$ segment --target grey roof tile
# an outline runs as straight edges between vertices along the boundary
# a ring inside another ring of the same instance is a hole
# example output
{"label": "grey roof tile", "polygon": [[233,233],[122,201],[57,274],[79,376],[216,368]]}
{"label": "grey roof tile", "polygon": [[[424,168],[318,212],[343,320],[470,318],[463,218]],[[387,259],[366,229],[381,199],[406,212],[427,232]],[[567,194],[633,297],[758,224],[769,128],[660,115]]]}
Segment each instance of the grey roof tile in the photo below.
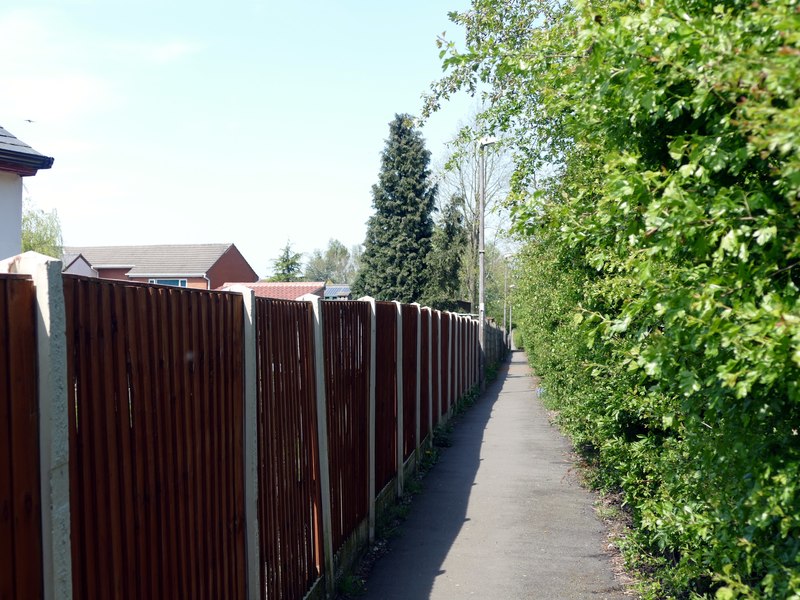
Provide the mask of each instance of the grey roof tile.
{"label": "grey roof tile", "polygon": [[94,269],[105,266],[131,266],[128,276],[139,277],[158,275],[198,275],[206,273],[233,244],[187,244],[185,245],[154,245],[75,247],[64,247],[64,253],[81,253]]}
{"label": "grey roof tile", "polygon": [[35,150],[27,144],[17,138],[3,127],[0,127],[0,156],[8,160],[18,160],[22,163],[38,168],[49,168],[53,162],[53,158],[44,155]]}

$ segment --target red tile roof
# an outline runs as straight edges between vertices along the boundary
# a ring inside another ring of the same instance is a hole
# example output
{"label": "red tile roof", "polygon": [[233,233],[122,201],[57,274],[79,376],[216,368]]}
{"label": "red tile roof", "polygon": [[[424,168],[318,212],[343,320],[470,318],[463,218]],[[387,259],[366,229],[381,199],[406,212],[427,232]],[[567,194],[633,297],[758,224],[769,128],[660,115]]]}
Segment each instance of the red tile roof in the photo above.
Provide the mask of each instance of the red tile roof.
{"label": "red tile roof", "polygon": [[306,294],[313,294],[324,298],[325,282],[258,282],[254,283],[244,282],[226,282],[220,289],[225,289],[233,285],[242,285],[254,290],[257,297],[270,298],[288,300],[294,300]]}

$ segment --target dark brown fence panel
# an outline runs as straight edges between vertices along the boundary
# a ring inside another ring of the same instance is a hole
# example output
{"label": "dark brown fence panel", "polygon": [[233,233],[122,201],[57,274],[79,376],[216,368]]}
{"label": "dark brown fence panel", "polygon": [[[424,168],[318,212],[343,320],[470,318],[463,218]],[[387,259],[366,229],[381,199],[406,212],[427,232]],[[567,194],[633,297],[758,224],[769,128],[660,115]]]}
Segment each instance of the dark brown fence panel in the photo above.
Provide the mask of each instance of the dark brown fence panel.
{"label": "dark brown fence panel", "polygon": [[259,495],[259,537],[261,558],[262,598],[279,599],[302,599],[321,574],[322,564],[320,464],[318,446],[313,334],[313,311],[310,303],[256,298],[258,395]]}
{"label": "dark brown fence panel", "polygon": [[42,597],[41,501],[39,475],[39,451],[36,352],[36,317],[34,285],[27,277],[14,275],[0,275],[0,599],[23,600]]}
{"label": "dark brown fence panel", "polygon": [[417,339],[418,311],[417,306],[403,304],[402,309],[403,343],[403,450],[404,461],[416,450],[416,438],[417,400],[416,396],[417,358]]}
{"label": "dark brown fence panel", "polygon": [[451,349],[451,335],[450,318],[449,313],[442,313],[441,320],[441,363],[442,396],[441,409],[443,415],[448,411],[450,404],[450,392],[452,385],[452,380],[448,375],[451,369],[451,360],[452,356]]}
{"label": "dark brown fence panel", "polygon": [[455,347],[454,354],[455,358],[454,375],[453,381],[455,382],[455,397],[457,401],[460,398],[464,391],[461,379],[464,373],[464,367],[462,349],[464,345],[464,332],[461,326],[463,322],[460,316],[454,314],[453,319],[453,324],[456,332],[455,339]]}
{"label": "dark brown fence panel", "polygon": [[431,370],[429,366],[430,353],[428,348],[430,336],[429,328],[431,319],[429,310],[422,310],[420,315],[421,323],[420,366],[420,439],[424,440],[429,433],[429,400],[430,396],[429,391],[429,383],[431,375]]}
{"label": "dark brown fence panel", "polygon": [[432,405],[434,426],[438,425],[440,421],[442,412],[442,393],[443,389],[441,383],[442,366],[441,361],[441,336],[440,331],[442,319],[440,311],[433,311],[432,316],[433,323],[432,324],[432,371],[431,375],[432,379],[433,400]]}
{"label": "dark brown fence panel", "polygon": [[458,341],[456,336],[457,322],[456,316],[450,313],[449,318],[450,352],[450,392],[448,408],[452,406],[457,398],[458,390],[457,367],[457,361]]}
{"label": "dark brown fence panel", "polygon": [[370,306],[367,302],[325,301],[322,305],[327,406],[331,506],[333,535],[333,547],[335,552],[367,515],[369,490],[369,374],[370,352]]}
{"label": "dark brown fence panel", "polygon": [[106,281],[64,276],[70,403],[70,485],[73,585],[75,598],[245,598],[243,466],[243,303],[240,295]]}
{"label": "dark brown fence panel", "polygon": [[476,375],[476,366],[478,346],[476,323],[473,319],[468,320],[469,326],[470,345],[469,354],[469,383],[470,387],[474,386],[477,382]]}
{"label": "dark brown fence panel", "polygon": [[397,473],[397,362],[397,309],[395,304],[390,302],[376,302],[376,416],[375,420],[376,492],[380,491]]}
{"label": "dark brown fence panel", "polygon": [[460,371],[459,375],[461,391],[461,395],[465,394],[468,388],[468,356],[467,358],[469,340],[468,319],[465,317],[461,317],[459,326],[460,328]]}

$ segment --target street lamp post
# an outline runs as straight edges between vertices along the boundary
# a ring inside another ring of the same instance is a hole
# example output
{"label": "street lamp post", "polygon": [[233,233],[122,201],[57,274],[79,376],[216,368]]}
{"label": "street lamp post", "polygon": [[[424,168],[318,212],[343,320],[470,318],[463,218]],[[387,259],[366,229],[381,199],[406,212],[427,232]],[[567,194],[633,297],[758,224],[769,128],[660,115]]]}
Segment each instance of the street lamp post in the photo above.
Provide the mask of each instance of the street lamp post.
{"label": "street lamp post", "polygon": [[481,389],[485,388],[485,380],[484,376],[485,366],[485,256],[484,233],[484,219],[486,186],[485,147],[497,143],[497,138],[490,136],[484,136],[479,141],[479,319],[480,373]]}

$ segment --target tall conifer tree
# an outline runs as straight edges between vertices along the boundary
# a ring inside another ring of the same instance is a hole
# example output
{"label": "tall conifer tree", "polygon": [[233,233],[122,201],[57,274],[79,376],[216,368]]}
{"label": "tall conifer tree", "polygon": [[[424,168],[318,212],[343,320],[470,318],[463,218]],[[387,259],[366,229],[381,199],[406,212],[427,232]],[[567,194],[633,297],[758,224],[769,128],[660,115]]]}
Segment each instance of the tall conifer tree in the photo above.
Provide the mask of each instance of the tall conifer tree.
{"label": "tall conifer tree", "polygon": [[378,183],[372,187],[374,215],[369,218],[364,251],[359,272],[353,287],[356,295],[369,295],[381,300],[418,301],[427,289],[429,277],[427,263],[433,229],[432,215],[437,190],[430,180],[430,153],[426,148],[421,134],[413,125],[413,118],[408,115],[396,115],[390,126],[390,134],[383,151]]}

